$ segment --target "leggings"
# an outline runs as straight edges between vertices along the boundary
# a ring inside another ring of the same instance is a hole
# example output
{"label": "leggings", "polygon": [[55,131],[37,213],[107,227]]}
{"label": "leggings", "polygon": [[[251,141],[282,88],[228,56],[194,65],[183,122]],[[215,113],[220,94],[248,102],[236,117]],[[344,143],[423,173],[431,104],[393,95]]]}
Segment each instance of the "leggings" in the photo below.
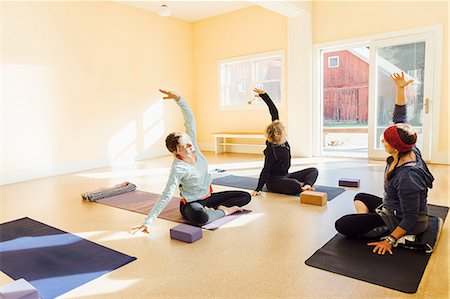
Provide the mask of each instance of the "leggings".
{"label": "leggings", "polygon": [[354,201],[358,200],[364,203],[367,207],[369,211],[368,213],[350,214],[342,217],[336,221],[335,226],[337,231],[342,234],[347,236],[354,237],[364,237],[367,233],[372,232],[377,228],[382,235],[387,233],[385,229],[383,229],[386,225],[382,218],[374,211],[382,202],[382,198],[370,194],[364,193],[359,193],[355,196]]}
{"label": "leggings", "polygon": [[[240,191],[224,191],[213,193],[208,197],[204,199],[186,203],[180,202],[180,214],[194,226],[201,226],[223,217],[225,216],[224,211],[216,209],[221,205],[228,207],[237,206],[241,207],[246,205],[250,202],[251,198],[250,194],[248,192]],[[214,208],[214,210],[205,210],[204,207]]]}
{"label": "leggings", "polygon": [[298,194],[302,192],[301,186],[306,185],[313,186],[317,179],[318,175],[318,170],[315,168],[308,168],[292,173],[290,173],[284,176],[270,176],[267,181],[266,185],[269,191],[271,191],[283,194],[294,195]]}

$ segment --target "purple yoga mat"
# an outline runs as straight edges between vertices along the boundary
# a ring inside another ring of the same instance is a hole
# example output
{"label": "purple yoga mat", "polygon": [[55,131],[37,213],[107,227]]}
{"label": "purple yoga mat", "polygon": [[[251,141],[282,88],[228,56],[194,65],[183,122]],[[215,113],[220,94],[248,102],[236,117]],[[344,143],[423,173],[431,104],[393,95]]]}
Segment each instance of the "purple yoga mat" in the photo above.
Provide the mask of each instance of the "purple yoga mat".
{"label": "purple yoga mat", "polygon": [[216,230],[220,227],[234,220],[239,217],[251,213],[249,212],[253,212],[250,210],[242,210],[244,211],[234,213],[234,214],[223,217],[201,227],[204,229],[212,230]]}
{"label": "purple yoga mat", "polygon": [[[136,190],[136,191],[124,193],[119,195],[98,200],[95,202],[139,213],[146,215],[148,214],[156,203],[160,196],[160,194],[141,191]],[[163,219],[181,223],[189,224],[189,222],[183,218],[179,211],[179,204],[180,198],[174,196],[167,206],[158,217]],[[250,210],[244,210],[244,211],[236,213],[219,219],[201,227],[210,230],[216,230],[221,226],[243,215],[245,215],[251,212]]]}

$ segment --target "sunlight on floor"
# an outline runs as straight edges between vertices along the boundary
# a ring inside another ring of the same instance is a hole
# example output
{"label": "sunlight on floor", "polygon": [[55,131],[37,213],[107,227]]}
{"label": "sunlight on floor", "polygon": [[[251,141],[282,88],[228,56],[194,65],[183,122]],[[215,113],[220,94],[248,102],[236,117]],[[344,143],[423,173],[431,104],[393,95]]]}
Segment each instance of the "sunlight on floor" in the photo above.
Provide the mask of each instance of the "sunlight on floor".
{"label": "sunlight on floor", "polygon": [[[112,293],[120,291],[125,289],[141,281],[141,279],[118,280],[109,278],[105,275],[98,279],[63,295],[63,298],[79,298],[83,296],[91,296]],[[90,288],[90,284],[95,284],[95,288],[91,287]],[[72,296],[71,293],[75,293]],[[73,278],[76,279],[76,277]]]}
{"label": "sunlight on floor", "polygon": [[[97,179],[109,179],[127,177],[127,178],[148,176],[155,175],[168,175],[170,171],[170,167],[160,167],[156,168],[123,170],[114,170],[102,172],[97,172],[81,173],[76,175],[83,177]],[[208,167],[210,173],[217,169],[226,170],[245,170],[259,168],[263,168],[263,160],[259,161],[228,163],[210,163]],[[292,166],[305,165],[315,163],[323,163],[326,167],[326,163],[333,162],[342,162],[343,158],[333,158],[292,158]],[[364,163],[354,162],[356,161],[350,162],[352,167],[367,167],[367,165],[372,166],[380,166],[380,163],[369,163],[368,165],[365,159]],[[214,177],[218,177],[230,174],[228,173],[215,173]]]}
{"label": "sunlight on floor", "polygon": [[75,243],[80,241],[80,239],[74,235],[67,233],[61,234],[43,236],[29,237],[21,237],[6,241],[1,242],[1,248],[0,252],[4,252],[25,250],[41,248],[60,246],[69,245],[67,244]]}
{"label": "sunlight on floor", "polygon": [[229,228],[234,228],[243,226],[249,223],[254,221],[259,218],[266,214],[264,213],[257,213],[253,212],[251,213],[241,217],[239,217],[228,223],[220,227],[220,229]]}
{"label": "sunlight on floor", "polygon": [[[78,236],[87,239],[91,239],[92,241],[92,237],[97,236],[96,241],[97,242],[112,241],[130,239],[135,238],[138,236],[132,234],[127,231],[121,231],[117,232],[109,231],[92,231],[88,232],[82,232],[74,233]],[[105,235],[106,236],[101,236],[101,235]]]}

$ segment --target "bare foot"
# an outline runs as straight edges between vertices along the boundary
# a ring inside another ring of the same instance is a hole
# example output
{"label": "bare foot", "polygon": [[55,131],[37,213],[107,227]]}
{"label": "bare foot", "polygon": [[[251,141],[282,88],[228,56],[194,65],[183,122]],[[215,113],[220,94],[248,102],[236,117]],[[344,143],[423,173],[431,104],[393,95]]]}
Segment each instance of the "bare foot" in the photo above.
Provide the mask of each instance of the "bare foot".
{"label": "bare foot", "polygon": [[304,191],[316,191],[314,190],[316,189],[311,186],[307,184],[305,185],[304,185],[300,188]]}
{"label": "bare foot", "polygon": [[219,209],[225,212],[225,216],[230,215],[237,212],[243,211],[243,208],[236,206],[228,207],[222,205],[218,206],[218,210]]}

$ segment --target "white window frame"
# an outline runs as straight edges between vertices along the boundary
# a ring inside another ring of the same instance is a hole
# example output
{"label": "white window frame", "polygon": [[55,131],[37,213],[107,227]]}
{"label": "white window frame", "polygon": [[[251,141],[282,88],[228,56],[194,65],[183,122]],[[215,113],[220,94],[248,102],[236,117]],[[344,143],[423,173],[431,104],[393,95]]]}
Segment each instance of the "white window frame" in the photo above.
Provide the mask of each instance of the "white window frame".
{"label": "white window frame", "polygon": [[[329,57],[328,58],[328,68],[339,68],[339,56],[331,56]],[[332,59],[336,59],[337,64],[335,65],[331,65],[331,63]]]}
{"label": "white window frame", "polygon": [[[443,25],[435,25],[378,34],[349,39],[317,44],[313,45],[313,113],[313,156],[322,156],[322,141],[320,137],[323,130],[321,120],[323,113],[323,108],[321,102],[322,96],[321,92],[322,88],[321,70],[323,66],[321,64],[321,51],[324,49],[336,51],[347,49],[350,46],[357,46],[361,44],[365,44],[382,39],[391,38],[397,38],[425,33],[433,33],[433,43],[432,41],[434,64],[433,75],[430,82],[433,82],[432,94],[430,98],[437,98],[431,101],[431,108],[434,112],[432,116],[431,129],[431,144],[433,145],[430,150],[430,162],[435,163],[449,164],[448,159],[447,152],[441,152],[438,150],[440,123],[440,102],[442,70],[442,55]],[[371,92],[369,86],[369,93]]]}
{"label": "white window frame", "polygon": [[[255,101],[251,106],[246,102],[241,104],[235,105],[224,105],[224,102],[222,98],[222,85],[221,68],[223,64],[238,63],[253,61],[275,57],[281,57],[281,68],[280,91],[280,97],[279,101],[274,102],[278,108],[284,107],[285,103],[285,74],[286,70],[285,59],[285,50],[279,50],[277,51],[267,52],[251,55],[241,56],[228,59],[220,60],[218,62],[218,88],[219,108],[221,111],[226,110],[237,110],[258,109],[262,109],[266,108],[265,103],[261,100]],[[253,63],[252,66],[252,81],[255,75],[255,68]],[[253,81],[252,83],[253,87],[257,87]],[[276,100],[272,98],[274,101]]]}

